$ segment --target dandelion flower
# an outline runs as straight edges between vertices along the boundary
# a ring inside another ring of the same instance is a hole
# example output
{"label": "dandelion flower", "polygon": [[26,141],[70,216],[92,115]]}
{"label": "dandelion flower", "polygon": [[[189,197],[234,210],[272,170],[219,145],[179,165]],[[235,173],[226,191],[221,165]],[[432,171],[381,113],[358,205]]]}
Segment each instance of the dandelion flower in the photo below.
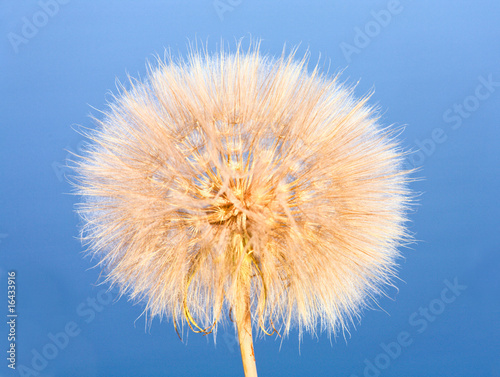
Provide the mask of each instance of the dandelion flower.
{"label": "dandelion flower", "polygon": [[143,302],[150,317],[170,317],[177,328],[186,324],[196,332],[208,333],[215,330],[221,321],[230,317],[236,321],[246,376],[256,376],[252,339],[252,325],[266,333],[277,331],[286,335],[294,325],[300,332],[322,330],[333,332],[346,327],[374,297],[380,294],[393,275],[399,247],[407,238],[405,224],[409,193],[407,189],[408,173],[402,169],[402,154],[393,132],[380,126],[374,109],[367,105],[367,98],[356,100],[351,89],[318,71],[307,72],[307,59],[295,60],[294,53],[276,58],[263,56],[255,45],[245,52],[239,47],[233,54],[222,51],[214,55],[193,50],[185,61],[161,60],[142,81],[131,80],[129,89],[122,88],[94,130],[86,133],[90,141],[85,154],[75,165],[78,192],[83,198],[78,210],[83,219],[82,236],[92,254],[97,255],[110,281],[135,300]]}

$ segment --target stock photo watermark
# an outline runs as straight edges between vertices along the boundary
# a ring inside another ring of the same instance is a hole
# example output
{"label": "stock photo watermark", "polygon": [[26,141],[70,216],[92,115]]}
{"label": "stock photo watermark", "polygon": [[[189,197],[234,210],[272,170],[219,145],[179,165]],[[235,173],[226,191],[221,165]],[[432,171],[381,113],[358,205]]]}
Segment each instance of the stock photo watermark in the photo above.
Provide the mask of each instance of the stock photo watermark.
{"label": "stock photo watermark", "polygon": [[41,0],[37,2],[38,10],[28,17],[22,17],[21,20],[22,24],[20,28],[17,32],[9,32],[7,35],[9,42],[16,54],[20,52],[20,46],[28,44],[39,32],[43,28],[47,25],[49,21],[59,13],[62,5],[68,4],[70,0]]}
{"label": "stock photo watermark", "polygon": [[239,351],[240,348],[238,339],[235,333],[224,332],[222,336],[224,342],[230,353],[235,353],[233,352]]}
{"label": "stock photo watermark", "polygon": [[482,76],[478,77],[479,84],[475,88],[474,93],[464,98],[462,102],[453,104],[453,106],[446,110],[443,114],[443,122],[451,124],[451,130],[457,130],[462,126],[464,119],[468,118],[476,111],[480,108],[482,102],[488,100],[493,93],[500,87],[500,81],[495,81],[492,74],[489,74],[486,78]]}
{"label": "stock photo watermark", "polygon": [[224,21],[224,14],[228,12],[232,12],[244,1],[242,0],[214,0],[212,4],[213,4],[214,9],[218,16],[221,22]]}
{"label": "stock photo watermark", "polygon": [[359,55],[362,51],[370,45],[374,39],[380,35],[383,30],[389,26],[395,16],[399,14],[405,9],[399,0],[389,0],[385,8],[378,11],[373,10],[370,12],[371,18],[363,27],[355,27],[353,40],[349,43],[345,42],[340,43],[339,46],[347,62],[351,63],[353,54]]}
{"label": "stock photo watermark", "polygon": [[[455,131],[459,129],[463,126],[465,120],[471,116],[475,112],[479,110],[482,104],[492,96],[500,86],[500,81],[494,78],[492,73],[486,76],[481,75],[477,79],[477,83],[473,93],[467,96],[462,100],[455,103],[443,112],[442,119],[443,121],[451,131]],[[417,168],[423,165],[425,161],[435,153],[439,146],[447,141],[449,136],[445,128],[441,127],[436,127],[431,132],[430,137],[421,140],[416,138],[414,142],[417,149],[406,158],[405,163],[407,168]]]}
{"label": "stock photo watermark", "polygon": [[17,325],[17,318],[18,316],[16,308],[16,271],[8,271],[7,286],[7,317],[8,333],[7,337],[8,345],[7,356],[8,368],[12,369],[16,369],[17,353],[17,347],[16,343],[17,331],[16,333]]}
{"label": "stock photo watermark", "polygon": [[428,328],[430,324],[435,322],[445,311],[450,304],[454,303],[457,299],[468,287],[460,283],[456,277],[451,281],[447,279],[443,281],[444,287],[441,291],[439,296],[429,301],[425,306],[421,306],[409,316],[408,321],[409,328],[401,331],[396,335],[392,341],[379,343],[379,347],[381,350],[377,355],[371,358],[367,358],[363,361],[364,367],[362,374],[351,374],[350,377],[377,377],[382,376],[382,372],[390,367],[404,352],[415,340],[415,336],[424,333]]}
{"label": "stock photo watermark", "polygon": [[31,349],[31,360],[28,366],[20,364],[17,369],[19,376],[23,377],[40,376],[40,373],[48,367],[51,361],[57,358],[62,351],[67,348],[71,341],[80,334],[86,326],[94,321],[98,313],[103,312],[106,307],[113,301],[115,294],[107,289],[102,288],[94,297],[87,297],[87,299],[79,303],[75,309],[77,317],[73,320],[68,321],[58,332],[48,332],[46,342],[43,346]]}

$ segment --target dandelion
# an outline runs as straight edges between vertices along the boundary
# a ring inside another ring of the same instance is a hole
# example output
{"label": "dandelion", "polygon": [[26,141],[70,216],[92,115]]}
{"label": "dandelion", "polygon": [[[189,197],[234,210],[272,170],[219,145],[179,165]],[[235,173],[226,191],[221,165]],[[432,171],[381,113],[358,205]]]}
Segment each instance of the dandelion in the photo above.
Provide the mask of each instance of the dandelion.
{"label": "dandelion", "polygon": [[97,255],[109,281],[136,301],[143,302],[150,317],[170,317],[178,331],[186,325],[194,331],[205,334],[216,331],[222,321],[229,319],[236,321],[245,375],[257,376],[251,330],[286,335],[294,325],[299,332],[325,330],[335,333],[344,330],[393,278],[399,247],[408,239],[405,223],[409,199],[408,172],[402,169],[402,153],[393,131],[380,127],[375,109],[367,105],[368,97],[356,100],[350,88],[320,73],[318,67],[308,73],[307,58],[296,60],[293,53],[276,58],[260,55],[258,44],[245,51],[239,46],[234,54],[221,51],[214,55],[193,50],[186,60],[161,59],[142,81],[131,80],[130,88],[121,90],[97,124],[97,129],[85,132],[90,141],[85,154],[75,165],[78,192],[83,198],[78,210],[83,220],[82,237],[92,254]]}

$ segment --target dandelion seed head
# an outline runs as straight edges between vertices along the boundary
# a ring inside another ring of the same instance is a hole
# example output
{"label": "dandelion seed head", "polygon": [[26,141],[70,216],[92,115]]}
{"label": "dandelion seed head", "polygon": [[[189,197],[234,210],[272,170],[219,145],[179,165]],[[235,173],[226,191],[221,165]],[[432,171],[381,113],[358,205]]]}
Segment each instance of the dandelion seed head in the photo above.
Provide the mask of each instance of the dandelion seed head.
{"label": "dandelion seed head", "polygon": [[196,330],[216,329],[219,322],[226,319],[237,298],[239,278],[246,277],[250,280],[252,313],[255,323],[264,330],[273,327],[286,334],[296,324],[301,331],[344,329],[368,302],[380,294],[393,276],[399,248],[408,238],[405,225],[409,200],[408,173],[402,169],[402,152],[391,131],[380,126],[375,111],[367,105],[367,98],[356,100],[351,89],[315,70],[308,73],[307,59],[295,60],[294,54],[275,59],[260,54],[257,46],[247,51],[210,55],[194,51],[186,61],[159,61],[143,81],[131,81],[130,88],[121,90],[93,131],[87,133],[90,142],[85,154],[75,165],[78,193],[84,197],[78,208],[83,221],[82,234],[90,253],[97,256],[110,281],[135,300],[144,302],[150,316],[169,317],[178,325],[187,324]]}

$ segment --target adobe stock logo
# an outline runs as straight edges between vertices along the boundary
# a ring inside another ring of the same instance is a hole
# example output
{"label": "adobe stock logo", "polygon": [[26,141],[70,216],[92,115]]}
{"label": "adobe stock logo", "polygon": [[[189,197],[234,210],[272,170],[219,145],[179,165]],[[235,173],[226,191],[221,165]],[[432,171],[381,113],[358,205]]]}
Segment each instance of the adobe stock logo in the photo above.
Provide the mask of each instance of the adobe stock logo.
{"label": "adobe stock logo", "polygon": [[238,6],[242,3],[242,0],[214,0],[213,2],[213,6],[221,22],[224,21],[224,14],[228,12],[233,12],[236,8]]}
{"label": "adobe stock logo", "polygon": [[19,53],[19,48],[21,44],[26,44],[37,35],[41,28],[46,26],[51,18],[55,17],[59,12],[60,6],[69,3],[69,0],[40,0],[38,2],[39,10],[34,13],[31,17],[21,17],[22,24],[20,33],[10,32],[6,35],[15,53]]}
{"label": "adobe stock logo", "polygon": [[46,337],[46,342],[41,346],[31,349],[31,358],[24,361],[30,363],[26,365],[20,364],[17,368],[17,372],[20,377],[44,377],[42,373],[59,355],[64,354],[65,349],[73,343],[75,338],[79,336],[85,329],[87,325],[92,323],[101,312],[113,302],[114,298],[118,296],[118,292],[113,292],[103,287],[95,296],[88,297],[77,305],[75,312],[78,316],[67,322],[57,330],[49,332]]}
{"label": "adobe stock logo", "polygon": [[339,46],[348,64],[352,61],[352,55],[355,54],[359,55],[362,51],[364,49],[370,45],[373,39],[377,37],[382,31],[385,28],[390,24],[394,16],[400,14],[404,9],[399,0],[390,0],[387,4],[385,9],[378,11],[373,10],[370,12],[372,19],[365,24],[363,28],[357,27],[353,28],[355,33],[353,40],[353,44],[342,42]]}
{"label": "adobe stock logo", "polygon": [[421,140],[417,139],[414,140],[417,149],[405,158],[405,169],[411,169],[421,167],[427,159],[431,157],[441,145],[447,141],[450,133],[455,132],[461,128],[466,120],[474,113],[480,109],[482,104],[491,98],[496,91],[500,88],[500,82],[490,73],[486,77],[482,75],[477,78],[478,83],[475,88],[473,93],[455,103],[443,112],[442,119],[448,126],[449,130],[441,127],[437,127],[432,130],[429,137]]}
{"label": "adobe stock logo", "polygon": [[451,281],[447,279],[443,281],[444,285],[438,297],[434,298],[425,305],[420,307],[408,317],[408,325],[411,327],[401,331],[388,343],[383,342],[379,344],[381,351],[375,356],[369,359],[365,357],[363,373],[358,375],[353,374],[349,377],[381,377],[383,371],[388,369],[405,351],[414,341],[416,336],[423,333],[429,328],[430,324],[435,322],[448,308],[448,306],[454,303],[457,299],[468,287],[460,283],[456,277]]}
{"label": "adobe stock logo", "polygon": [[451,130],[457,130],[462,126],[463,120],[469,118],[471,114],[478,110],[482,102],[486,101],[495,91],[500,86],[500,82],[493,79],[493,75],[489,74],[487,78],[480,76],[478,79],[479,83],[476,87],[473,95],[470,95],[463,99],[462,103],[454,103],[452,107],[446,110],[443,114],[443,120],[447,123],[451,123]]}

